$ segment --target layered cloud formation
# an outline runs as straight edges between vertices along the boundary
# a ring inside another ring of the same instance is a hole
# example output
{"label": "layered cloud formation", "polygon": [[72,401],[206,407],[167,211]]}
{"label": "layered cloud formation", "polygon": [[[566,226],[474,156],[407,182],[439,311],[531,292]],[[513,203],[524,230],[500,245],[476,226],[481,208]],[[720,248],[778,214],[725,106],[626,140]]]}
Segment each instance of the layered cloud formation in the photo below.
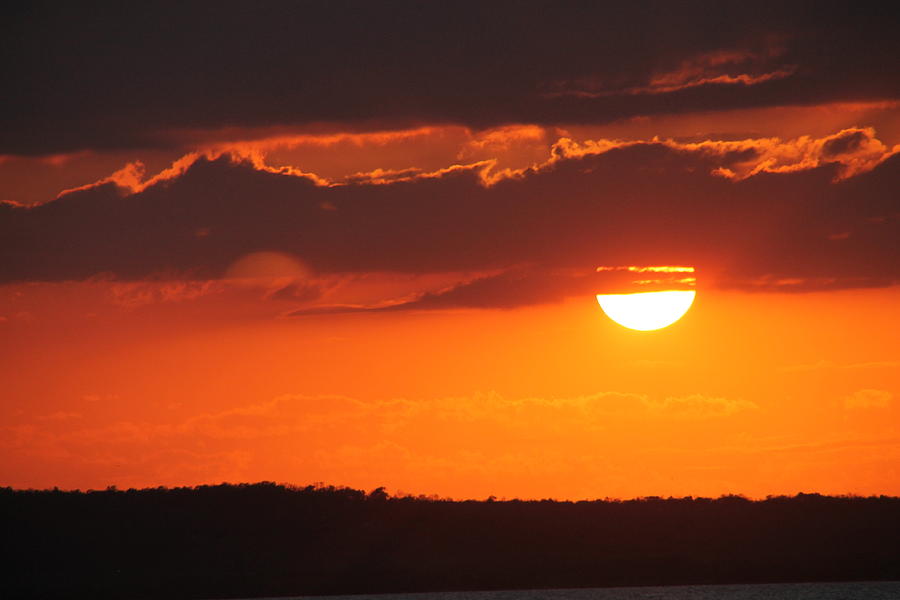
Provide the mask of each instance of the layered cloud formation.
{"label": "layered cloud formation", "polygon": [[0,154],[44,155],[88,149],[165,146],[177,131],[340,123],[363,129],[417,123],[459,123],[481,128],[513,123],[602,123],[639,115],[898,98],[900,90],[895,68],[898,52],[895,20],[883,14],[884,5],[799,2],[752,6],[735,2],[624,3],[464,2],[449,8],[437,4],[395,0],[384,2],[269,2],[264,9],[237,2],[174,4],[167,7],[100,3],[72,6],[31,2],[12,10],[4,20],[4,104],[0,116]]}
{"label": "layered cloud formation", "polygon": [[320,276],[377,271],[415,273],[474,271],[485,275],[409,300],[404,305],[422,308],[520,305],[558,299],[597,288],[597,265],[694,264],[706,285],[755,289],[804,290],[890,285],[900,276],[898,240],[898,156],[869,129],[853,128],[820,138],[679,141],[558,140],[543,162],[519,169],[500,168],[490,159],[431,171],[362,172],[350,180],[331,180],[291,167],[271,167],[256,150],[188,155],[149,179],[136,164],[36,207],[3,204],[0,278],[5,282],[79,280],[101,275],[126,280],[150,277],[177,280],[205,280],[232,277],[235,262],[253,253],[280,252]]}

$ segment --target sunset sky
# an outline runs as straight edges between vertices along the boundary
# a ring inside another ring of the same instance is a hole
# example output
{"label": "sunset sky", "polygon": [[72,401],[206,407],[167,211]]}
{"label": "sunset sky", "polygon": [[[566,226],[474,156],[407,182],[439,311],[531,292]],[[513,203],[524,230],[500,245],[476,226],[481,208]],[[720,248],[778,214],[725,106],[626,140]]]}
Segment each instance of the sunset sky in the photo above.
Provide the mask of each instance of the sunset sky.
{"label": "sunset sky", "polygon": [[[742,494],[752,497],[802,492],[900,495],[900,26],[888,3],[584,2],[329,2],[22,3],[0,21],[0,486],[79,489],[260,481],[330,484],[456,498],[584,498]],[[626,329],[603,314],[596,294],[696,289],[696,299],[684,318],[656,332]]]}

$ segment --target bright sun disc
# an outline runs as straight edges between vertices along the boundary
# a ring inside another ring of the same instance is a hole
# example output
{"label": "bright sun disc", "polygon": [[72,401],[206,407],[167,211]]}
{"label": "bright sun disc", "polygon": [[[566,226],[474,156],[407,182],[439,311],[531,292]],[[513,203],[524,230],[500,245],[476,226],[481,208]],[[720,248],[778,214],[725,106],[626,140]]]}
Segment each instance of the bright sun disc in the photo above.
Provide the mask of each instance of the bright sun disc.
{"label": "bright sun disc", "polygon": [[672,324],[682,317],[688,310],[692,304],[696,295],[696,291],[661,291],[624,294],[615,294],[597,295],[597,299],[601,307],[608,317],[617,323],[627,328],[644,331],[660,329]]}

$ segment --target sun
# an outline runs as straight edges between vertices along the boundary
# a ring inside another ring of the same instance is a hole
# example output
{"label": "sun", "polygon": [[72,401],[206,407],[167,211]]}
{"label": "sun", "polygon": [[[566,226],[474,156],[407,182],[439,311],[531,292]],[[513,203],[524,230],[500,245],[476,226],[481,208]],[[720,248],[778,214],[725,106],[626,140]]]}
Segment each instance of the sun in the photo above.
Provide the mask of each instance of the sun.
{"label": "sun", "polygon": [[643,331],[657,330],[669,326],[681,318],[690,309],[697,291],[690,291],[665,291],[622,294],[611,294],[597,295],[597,299],[601,307],[608,317],[617,323],[627,328]]}

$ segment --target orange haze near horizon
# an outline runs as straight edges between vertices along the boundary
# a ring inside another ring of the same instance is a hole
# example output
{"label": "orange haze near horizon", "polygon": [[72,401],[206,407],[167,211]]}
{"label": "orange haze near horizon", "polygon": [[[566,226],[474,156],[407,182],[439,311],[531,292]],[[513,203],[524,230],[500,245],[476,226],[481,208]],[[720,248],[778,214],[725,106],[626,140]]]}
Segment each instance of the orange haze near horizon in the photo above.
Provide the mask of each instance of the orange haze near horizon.
{"label": "orange haze near horizon", "polygon": [[29,400],[4,405],[3,480],[14,487],[98,488],[191,485],[203,482],[266,480],[303,484],[319,481],[367,489],[385,484],[390,491],[455,497],[575,498],[744,494],[754,497],[810,491],[835,494],[899,494],[900,432],[896,396],[900,379],[895,312],[900,293],[897,288],[785,295],[701,290],[694,306],[680,322],[657,332],[626,331],[605,318],[591,296],[512,310],[465,310],[281,319],[241,289],[164,302],[127,302],[122,283],[100,282],[5,286],[2,298],[6,343],[0,363],[7,397]]}

